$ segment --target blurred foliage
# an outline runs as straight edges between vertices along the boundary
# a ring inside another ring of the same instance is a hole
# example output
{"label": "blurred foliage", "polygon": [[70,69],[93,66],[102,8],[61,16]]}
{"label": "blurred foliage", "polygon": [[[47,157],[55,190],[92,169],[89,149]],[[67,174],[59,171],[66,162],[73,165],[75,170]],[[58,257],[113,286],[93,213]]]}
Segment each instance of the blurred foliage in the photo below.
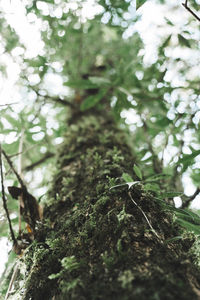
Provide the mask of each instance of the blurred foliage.
{"label": "blurred foliage", "polygon": [[[37,55],[27,55],[27,46],[14,26],[10,25],[5,12],[0,15],[1,36],[0,46],[4,59],[0,60],[1,76],[4,80],[8,76],[7,71],[9,61],[18,65],[20,69],[17,84],[19,104],[0,106],[1,114],[0,125],[2,146],[17,167],[19,157],[20,141],[23,141],[22,158],[23,175],[31,191],[42,200],[50,180],[50,170],[55,169],[55,155],[45,161],[45,155],[49,153],[56,154],[65,132],[68,128],[65,121],[68,108],[58,104],[58,99],[73,102],[77,96],[82,100],[81,110],[86,110],[96,105],[101,105],[101,99],[105,96],[110,102],[116,122],[128,133],[128,142],[137,156],[135,171],[138,177],[145,178],[159,174],[167,174],[166,178],[161,180],[154,189],[162,188],[164,192],[174,191],[184,193],[181,178],[186,173],[198,189],[200,182],[199,160],[200,156],[200,144],[199,54],[199,24],[189,13],[186,20],[177,22],[174,16],[184,9],[176,3],[169,4],[164,1],[156,1],[157,5],[162,5],[166,15],[155,31],[159,42],[151,41],[155,51],[150,54],[143,36],[135,26],[139,23],[142,27],[141,15],[144,3],[151,5],[151,0],[124,1],[108,0],[96,1],[97,8],[93,15],[86,16],[85,1],[70,1],[56,0],[40,1],[30,0],[25,2],[27,22],[34,26],[39,25],[40,43]],[[5,177],[8,185],[18,184],[9,166],[5,162]],[[15,214],[17,209],[16,203],[8,196],[9,210]],[[41,164],[26,173],[25,169],[40,160],[44,158]],[[6,235],[7,227],[2,225],[0,235]],[[190,1],[194,9],[198,9],[198,1]],[[93,95],[87,91],[96,91]],[[17,218],[13,214],[13,221]],[[182,200],[187,198],[184,194]],[[150,59],[146,59],[147,53]]]}

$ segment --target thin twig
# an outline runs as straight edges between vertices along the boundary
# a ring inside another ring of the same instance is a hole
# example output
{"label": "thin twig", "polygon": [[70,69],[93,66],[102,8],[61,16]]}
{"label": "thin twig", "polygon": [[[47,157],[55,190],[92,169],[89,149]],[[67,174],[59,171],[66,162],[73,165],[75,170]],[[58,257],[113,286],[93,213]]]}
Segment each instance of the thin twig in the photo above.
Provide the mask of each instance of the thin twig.
{"label": "thin twig", "polygon": [[14,232],[12,226],[11,220],[9,214],[9,212],[7,206],[5,193],[4,184],[3,174],[2,157],[2,149],[0,144],[0,166],[1,182],[2,196],[4,211],[5,209],[7,219],[8,221],[9,226],[12,240],[15,246],[16,244],[17,246],[17,240],[16,240]]}
{"label": "thin twig", "polygon": [[164,163],[164,157],[165,151],[168,145],[169,139],[169,137],[171,133],[171,130],[170,132],[166,137],[165,145],[164,146],[162,152],[161,164],[163,167]]}
{"label": "thin twig", "polygon": [[200,22],[200,18],[198,16],[193,10],[189,8],[187,4],[188,0],[186,0],[184,4],[183,2],[182,4],[185,8],[187,10]]}
{"label": "thin twig", "polygon": [[43,144],[43,142],[39,142],[35,145],[33,145],[29,147],[21,152],[13,153],[15,154],[9,155],[9,157],[10,159],[17,156],[21,154],[25,154],[26,152],[30,152],[30,150],[36,147],[38,147],[38,145]]}
{"label": "thin twig", "polygon": [[[31,119],[31,122],[34,123],[34,122],[39,116],[41,112],[41,110],[43,106],[45,103],[45,99],[43,99],[43,100],[40,104],[38,109],[36,109],[36,112],[34,116],[33,115],[33,119]],[[37,101],[36,99],[35,103],[35,105]]]}
{"label": "thin twig", "polygon": [[36,96],[42,97],[46,99],[48,99],[52,101],[56,102],[65,106],[70,106],[71,108],[75,108],[75,105],[71,102],[65,99],[62,99],[58,97],[53,97],[46,95],[41,95],[38,91],[34,89],[34,92],[38,95]]}
{"label": "thin twig", "polygon": [[54,156],[56,154],[49,152],[47,152],[46,155],[45,155],[39,160],[30,165],[26,166],[28,167],[23,168],[24,171],[29,171],[33,169],[37,166],[39,165],[48,159]]}
{"label": "thin twig", "polygon": [[7,291],[6,295],[4,300],[7,300],[9,296],[9,295],[11,292],[14,281],[16,280],[17,274],[19,270],[20,261],[18,261],[15,265],[12,275]]}
{"label": "thin twig", "polygon": [[19,102],[12,102],[14,103],[6,104],[1,104],[0,107],[7,106],[9,106],[19,104]]}
{"label": "thin twig", "polygon": [[128,194],[131,200],[139,210],[140,210],[148,224],[153,233],[154,233],[159,240],[162,238],[160,237],[152,226],[149,220],[148,219],[148,218],[145,213],[140,206],[136,203],[132,197],[131,193],[129,191]]}
{"label": "thin twig", "polygon": [[200,192],[200,188],[197,188],[197,189],[192,196],[187,199],[182,205],[182,208],[187,208],[190,204],[196,197]]}
{"label": "thin twig", "polygon": [[[23,178],[22,175],[22,155],[23,149],[24,133],[24,128],[22,128],[21,136],[20,139],[19,143],[19,147],[18,152],[21,154],[18,157],[18,173],[21,178]],[[19,223],[19,236],[21,236],[21,208],[23,205],[23,198],[21,194],[18,198],[19,199],[18,203],[18,207]]]}
{"label": "thin twig", "polygon": [[140,116],[143,123],[143,127],[145,135],[146,135],[147,142],[149,150],[152,155],[153,171],[154,169],[155,173],[159,173],[158,174],[162,172],[162,166],[159,160],[158,159],[158,158],[153,149],[152,144],[149,140],[148,133],[148,127],[146,122],[142,116]]}
{"label": "thin twig", "polygon": [[18,153],[20,153],[18,157],[18,173],[21,177],[22,179],[22,159],[23,149],[24,137],[24,133],[25,131],[23,127],[22,129],[19,143]]}
{"label": "thin twig", "polygon": [[67,100],[66,99],[62,100],[61,98],[57,98],[48,96],[44,96],[42,97],[47,98],[53,101],[63,105],[66,106],[68,106],[72,108],[75,108],[74,104],[71,102],[70,102]]}
{"label": "thin twig", "polygon": [[[178,172],[179,166],[177,165],[175,165],[175,169],[174,167],[173,173],[171,177],[171,180],[170,181],[172,185],[176,188],[177,188],[177,178],[178,180],[180,176],[179,175],[179,170]],[[178,155],[178,160],[180,159],[182,152],[183,154],[183,150],[184,144],[185,144],[183,140],[180,140],[180,144],[179,146],[180,150],[178,154],[176,154],[176,156]],[[181,191],[183,191],[183,186],[179,181],[179,186],[181,186]],[[171,161],[169,162],[169,166],[173,160],[172,158]]]}
{"label": "thin twig", "polygon": [[22,179],[18,173],[15,169],[11,160],[9,157],[1,147],[1,150],[9,165],[12,170],[16,176],[23,190],[24,187],[26,190],[26,187]]}
{"label": "thin twig", "polygon": [[178,114],[178,115],[175,120],[174,119],[173,125],[170,129],[166,139],[165,145],[164,145],[162,153],[161,165],[163,166],[164,164],[163,165],[164,161],[164,154],[169,142],[169,138],[174,129],[174,127],[177,121],[181,118],[181,114]]}

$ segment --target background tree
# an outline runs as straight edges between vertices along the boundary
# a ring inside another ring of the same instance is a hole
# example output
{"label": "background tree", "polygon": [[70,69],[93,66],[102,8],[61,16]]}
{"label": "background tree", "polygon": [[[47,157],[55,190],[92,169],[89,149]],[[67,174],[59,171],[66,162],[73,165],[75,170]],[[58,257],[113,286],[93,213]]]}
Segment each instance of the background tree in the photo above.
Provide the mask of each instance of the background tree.
{"label": "background tree", "polygon": [[[2,143],[2,148],[16,167],[16,162],[22,161],[20,175],[26,181],[26,186],[45,206],[43,223],[39,223],[33,242],[26,236],[25,242],[30,244],[22,256],[20,269],[21,273],[15,283],[16,293],[25,299],[49,299],[53,297],[57,299],[110,299],[114,296],[124,300],[139,297],[153,299],[173,299],[180,294],[182,299],[198,298],[198,273],[194,266],[185,259],[194,240],[193,235],[185,235],[178,224],[199,235],[199,217],[187,209],[174,209],[173,197],[181,197],[183,208],[188,207],[199,192],[199,114],[198,95],[199,87],[197,62],[198,54],[197,22],[191,15],[178,29],[173,20],[181,6],[166,6],[170,13],[162,22],[151,60],[147,60],[148,49],[134,26],[141,24],[133,2],[99,1],[92,16],[86,17],[84,2],[33,1],[25,5],[27,20],[39,26],[41,38],[38,56],[29,58],[25,44],[7,23],[9,18],[2,17],[2,46],[4,57],[15,62],[21,69],[18,83],[24,104],[3,106],[1,112],[1,130],[6,136]],[[9,210],[16,236],[18,229],[17,203],[7,194]],[[185,195],[181,180],[186,174],[198,186],[191,197]],[[8,185],[19,185],[9,162],[4,161]],[[7,236],[6,221],[0,233]],[[24,280],[22,264],[26,265],[25,277],[29,274],[28,279]],[[51,81],[60,83],[60,87],[53,85]],[[191,251],[196,251],[197,239]],[[117,126],[124,130],[125,139]],[[1,66],[5,71],[6,59]]]}

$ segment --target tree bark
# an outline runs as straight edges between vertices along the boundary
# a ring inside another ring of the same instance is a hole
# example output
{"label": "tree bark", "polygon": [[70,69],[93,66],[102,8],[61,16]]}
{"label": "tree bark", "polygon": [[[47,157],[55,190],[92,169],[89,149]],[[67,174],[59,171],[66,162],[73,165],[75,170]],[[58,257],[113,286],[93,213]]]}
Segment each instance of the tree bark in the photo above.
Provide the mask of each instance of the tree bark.
{"label": "tree bark", "polygon": [[14,299],[36,300],[47,299],[59,300],[76,299],[80,300],[115,299],[123,300],[134,299],[199,299],[200,295],[199,288],[200,279],[198,271],[187,256],[193,240],[188,238],[181,240],[166,243],[166,241],[180,234],[180,228],[174,224],[171,213],[165,211],[160,204],[152,195],[144,192],[141,185],[134,185],[128,191],[128,185],[110,189],[110,187],[118,184],[123,172],[131,174],[134,158],[122,131],[118,129],[109,112],[101,110],[92,109],[86,113],[79,113],[72,119],[66,133],[64,142],[58,153],[57,167],[44,212],[43,224],[38,225],[36,240],[28,247],[21,259],[20,275],[15,284]]}

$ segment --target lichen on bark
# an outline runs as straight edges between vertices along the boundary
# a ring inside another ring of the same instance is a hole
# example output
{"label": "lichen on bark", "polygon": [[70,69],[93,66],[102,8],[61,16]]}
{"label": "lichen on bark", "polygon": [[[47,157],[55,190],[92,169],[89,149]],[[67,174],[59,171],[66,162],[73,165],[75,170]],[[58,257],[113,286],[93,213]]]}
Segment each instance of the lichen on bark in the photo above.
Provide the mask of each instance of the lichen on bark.
{"label": "lichen on bark", "polygon": [[[35,241],[25,252],[21,262],[25,264],[25,272],[19,276],[18,284],[18,291],[19,299],[52,299],[57,300],[66,299],[97,299],[145,299],[198,299],[198,287],[199,273],[190,260],[187,253],[192,244],[192,239],[187,238],[177,241],[165,242],[178,234],[181,230],[177,225],[173,224],[172,215],[164,210],[159,202],[155,201],[152,195],[143,191],[141,185],[134,185],[129,191],[126,186],[116,189],[109,188],[116,184],[124,172],[130,173],[134,162],[134,157],[121,130],[117,128],[110,114],[104,111],[89,110],[86,114],[82,113],[76,118],[76,122],[70,125],[66,133],[64,142],[58,153],[57,168],[44,210],[44,222],[38,229],[38,233]],[[140,210],[144,212],[155,232],[152,231]],[[141,210],[136,206],[135,201]]]}

